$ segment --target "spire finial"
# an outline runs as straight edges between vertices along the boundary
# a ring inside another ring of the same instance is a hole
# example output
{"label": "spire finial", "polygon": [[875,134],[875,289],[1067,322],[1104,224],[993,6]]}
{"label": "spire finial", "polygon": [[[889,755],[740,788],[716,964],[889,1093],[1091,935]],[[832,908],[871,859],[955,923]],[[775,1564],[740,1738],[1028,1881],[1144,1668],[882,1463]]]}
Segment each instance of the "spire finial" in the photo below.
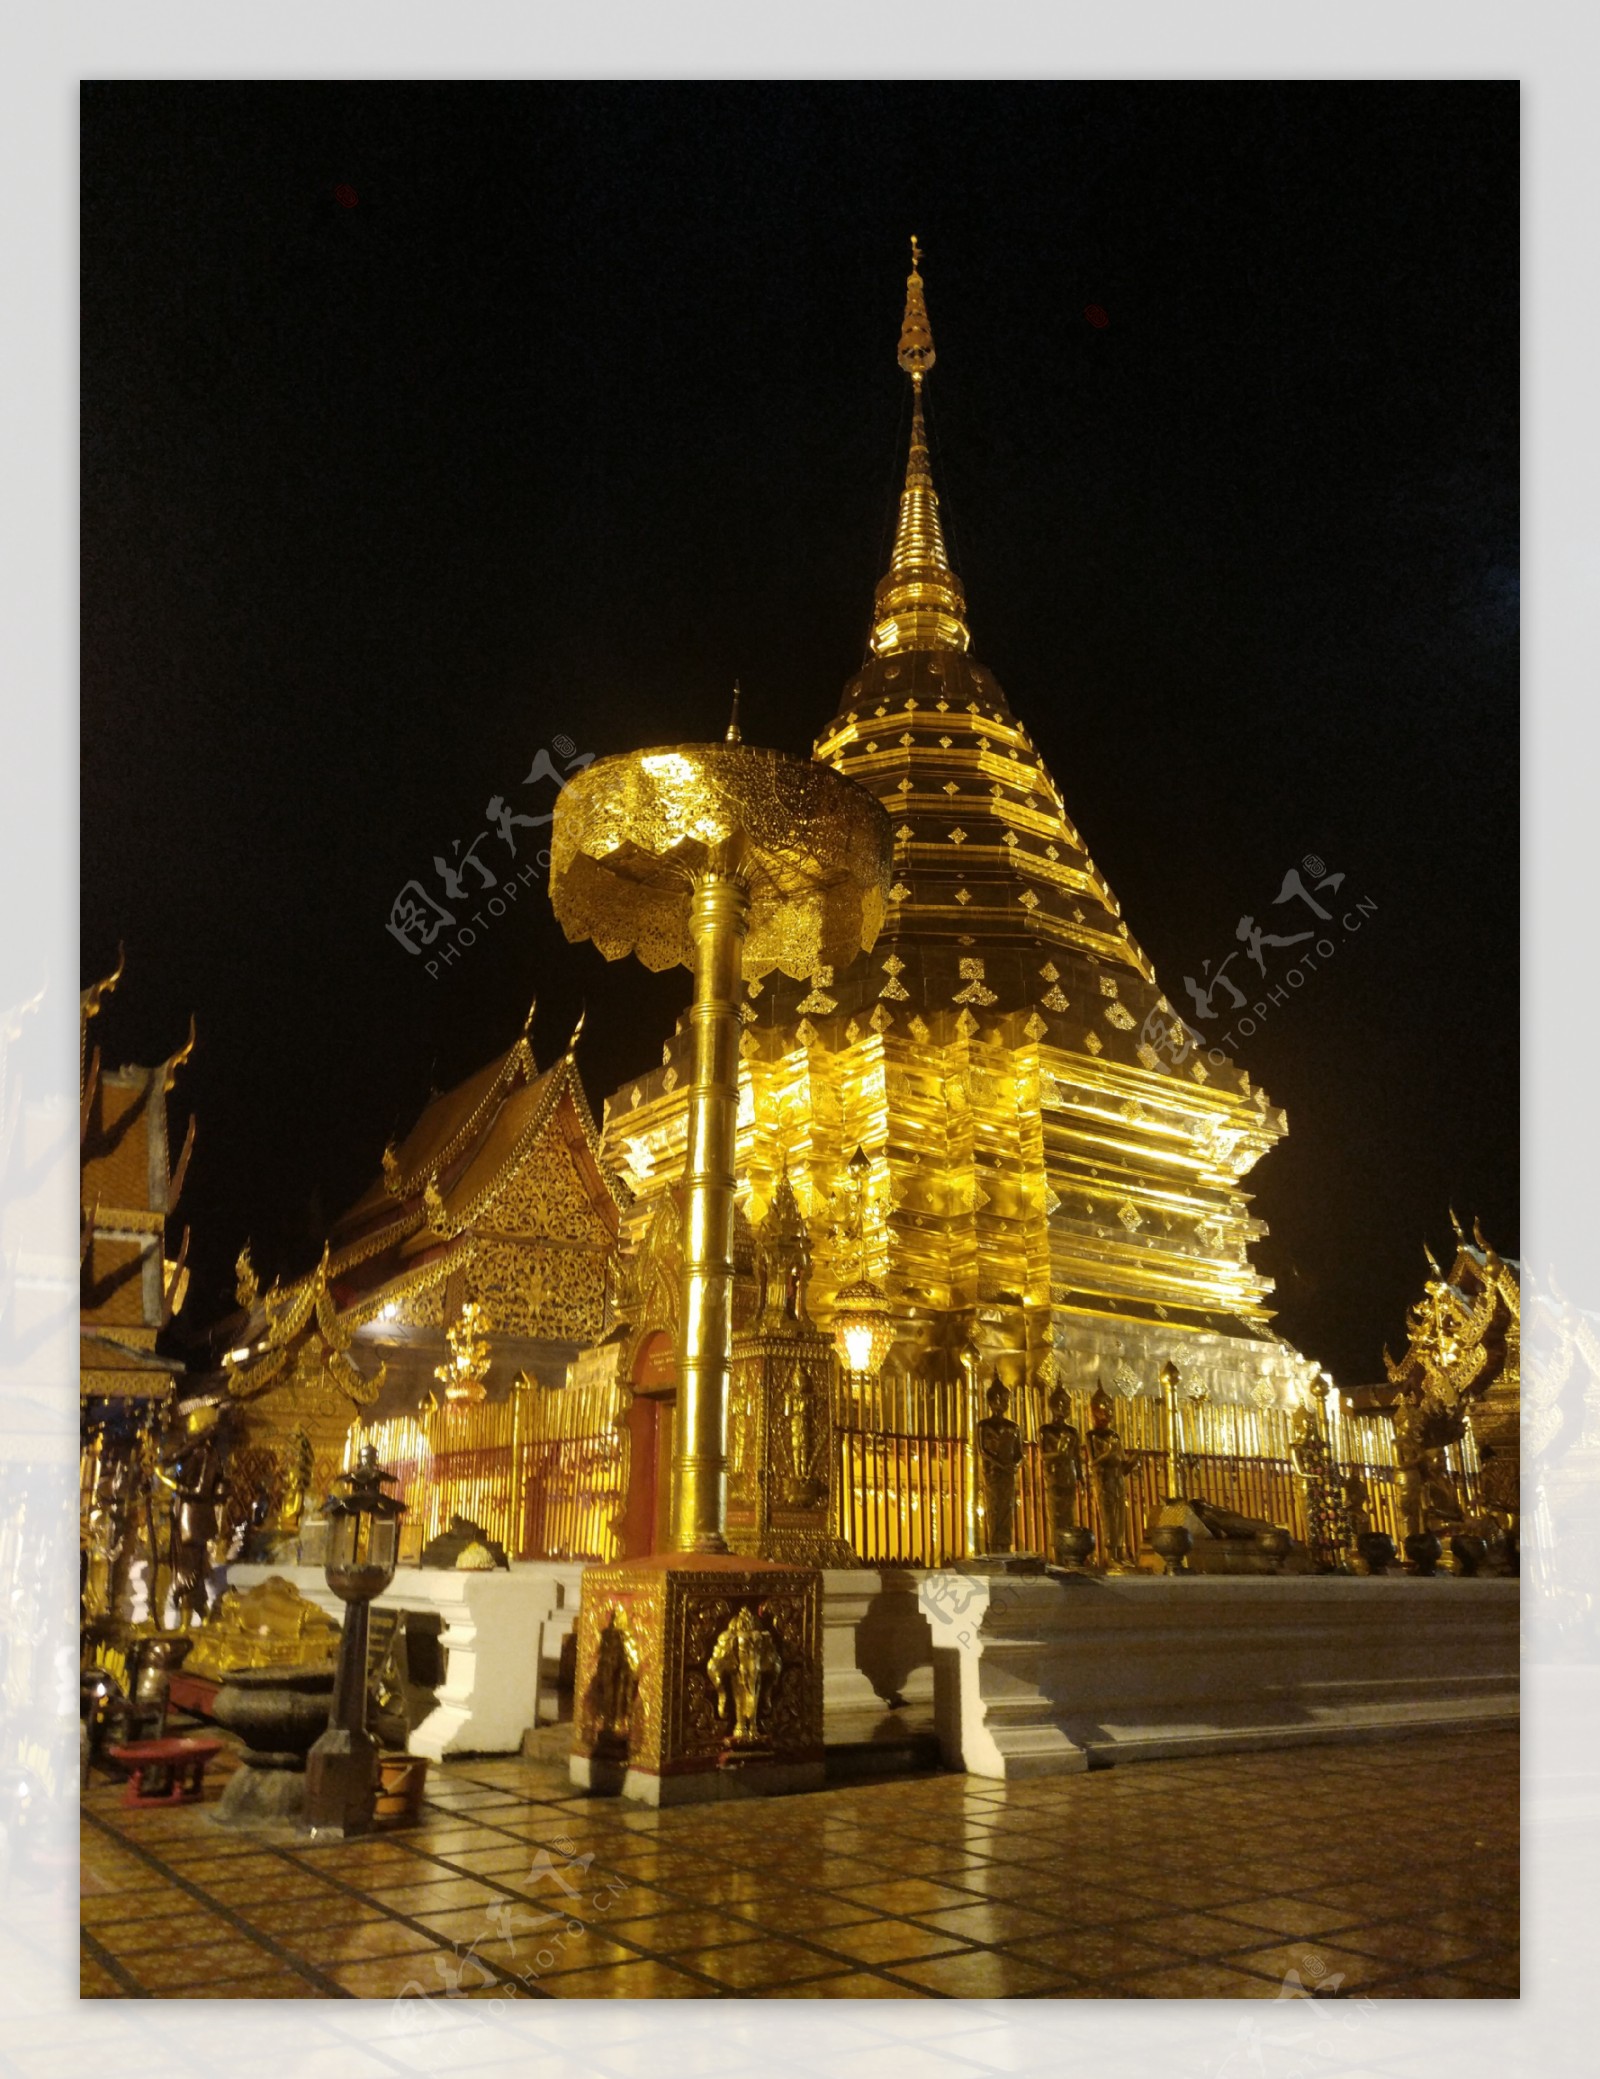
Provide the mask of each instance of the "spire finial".
{"label": "spire finial", "polygon": [[741,683],[735,680],[730,720],[725,735],[725,742],[737,745],[743,741],[739,724],[739,712],[741,693]]}
{"label": "spire finial", "polygon": [[924,297],[922,277],[919,270],[922,250],[914,233],[911,239],[912,269],[907,278],[907,293],[902,329],[897,356],[900,367],[911,376],[914,389],[919,394],[923,379],[935,363],[935,351]]}
{"label": "spire finial", "polygon": [[922,400],[923,381],[935,363],[935,350],[923,290],[920,240],[911,236],[912,270],[907,279],[905,308],[897,355],[898,365],[912,378],[913,406],[908,464],[889,570],[878,584],[869,646],[875,656],[910,650],[967,650],[970,645],[964,593],[948,562],[934,489]]}

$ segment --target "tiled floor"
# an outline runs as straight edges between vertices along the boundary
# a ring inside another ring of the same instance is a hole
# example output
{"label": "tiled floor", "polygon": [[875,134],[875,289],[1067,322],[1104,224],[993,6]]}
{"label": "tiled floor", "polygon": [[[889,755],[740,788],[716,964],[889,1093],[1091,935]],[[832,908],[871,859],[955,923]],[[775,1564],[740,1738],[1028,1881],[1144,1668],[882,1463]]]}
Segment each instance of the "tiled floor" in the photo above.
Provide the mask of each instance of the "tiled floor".
{"label": "tiled floor", "polygon": [[121,1805],[121,1785],[98,1775],[82,1801],[82,1993],[88,1997],[1006,1997],[1515,1997],[1518,1991],[1518,1749],[1515,1733],[1493,1732],[1148,1764],[1019,1785],[942,1774],[759,1803],[654,1812],[572,1793],[563,1768],[516,1758],[459,1762],[431,1772],[429,1801],[418,1827],[337,1846],[228,1833],[210,1819],[230,1758],[213,1765],[205,1807],[142,1811]]}

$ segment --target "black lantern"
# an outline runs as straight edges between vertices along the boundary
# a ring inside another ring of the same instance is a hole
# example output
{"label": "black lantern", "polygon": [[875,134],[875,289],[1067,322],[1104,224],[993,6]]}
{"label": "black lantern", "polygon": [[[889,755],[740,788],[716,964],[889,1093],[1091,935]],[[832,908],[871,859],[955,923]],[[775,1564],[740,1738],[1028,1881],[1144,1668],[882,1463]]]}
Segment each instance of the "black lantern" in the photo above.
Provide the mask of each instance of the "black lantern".
{"label": "black lantern", "polygon": [[328,1538],[325,1572],[328,1584],[347,1606],[328,1728],[312,1747],[307,1762],[307,1822],[314,1833],[352,1835],[370,1829],[375,1807],[378,1747],[366,1728],[369,1605],[393,1580],[398,1554],[399,1520],[405,1505],[381,1490],[396,1477],[378,1465],[374,1446],[362,1445],[354,1469],[340,1476],[327,1498]]}

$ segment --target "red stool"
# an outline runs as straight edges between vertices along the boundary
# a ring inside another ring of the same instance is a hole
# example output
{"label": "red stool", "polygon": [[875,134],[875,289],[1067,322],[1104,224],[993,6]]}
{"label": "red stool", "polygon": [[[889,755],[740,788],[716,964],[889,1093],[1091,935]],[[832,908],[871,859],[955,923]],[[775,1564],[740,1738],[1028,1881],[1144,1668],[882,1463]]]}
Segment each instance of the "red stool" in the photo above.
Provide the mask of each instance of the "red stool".
{"label": "red stool", "polygon": [[131,1806],[156,1806],[199,1801],[203,1796],[206,1763],[222,1749],[222,1741],[202,1738],[170,1737],[116,1745],[107,1749],[110,1757],[133,1771],[122,1803]]}

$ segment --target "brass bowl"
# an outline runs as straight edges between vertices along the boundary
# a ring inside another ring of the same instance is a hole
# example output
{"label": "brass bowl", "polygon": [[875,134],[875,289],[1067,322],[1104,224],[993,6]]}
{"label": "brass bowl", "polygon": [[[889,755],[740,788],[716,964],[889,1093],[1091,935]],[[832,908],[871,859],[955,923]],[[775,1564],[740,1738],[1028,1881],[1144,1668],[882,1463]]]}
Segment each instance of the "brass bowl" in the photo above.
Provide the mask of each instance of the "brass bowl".
{"label": "brass bowl", "polygon": [[1165,1574],[1178,1575],[1184,1571],[1186,1558],[1193,1545],[1193,1535],[1183,1524],[1160,1524],[1149,1532],[1150,1547],[1163,1559]]}
{"label": "brass bowl", "polygon": [[335,1676],[333,1665],[305,1667],[240,1668],[227,1671],[210,1708],[214,1721],[245,1741],[244,1763],[256,1769],[303,1770],[309,1749],[327,1725]]}

